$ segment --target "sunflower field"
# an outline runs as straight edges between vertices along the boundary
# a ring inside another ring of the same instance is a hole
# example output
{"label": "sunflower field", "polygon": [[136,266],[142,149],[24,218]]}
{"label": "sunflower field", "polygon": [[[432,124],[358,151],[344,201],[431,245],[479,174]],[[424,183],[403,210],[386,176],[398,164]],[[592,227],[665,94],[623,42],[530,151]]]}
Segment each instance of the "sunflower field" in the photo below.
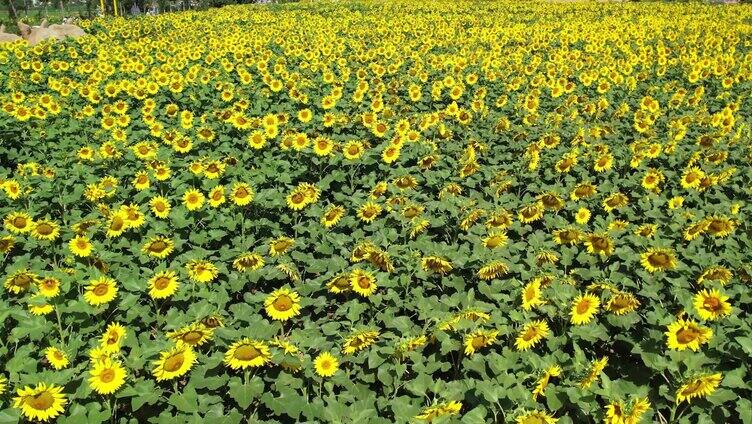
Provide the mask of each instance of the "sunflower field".
{"label": "sunflower field", "polygon": [[0,44],[0,422],[115,423],[510,423],[525,424],[752,423],[752,56],[752,8],[745,6],[507,2],[347,1],[260,6],[247,5],[135,18],[100,18],[82,23],[89,36],[29,46],[23,41]]}

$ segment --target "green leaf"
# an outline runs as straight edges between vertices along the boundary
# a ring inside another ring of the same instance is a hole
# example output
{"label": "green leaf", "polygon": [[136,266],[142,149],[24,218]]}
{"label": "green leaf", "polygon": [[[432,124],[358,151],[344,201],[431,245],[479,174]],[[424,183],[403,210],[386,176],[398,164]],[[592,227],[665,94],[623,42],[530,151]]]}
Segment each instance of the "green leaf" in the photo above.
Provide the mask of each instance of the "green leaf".
{"label": "green leaf", "polygon": [[186,386],[181,393],[173,393],[169,399],[169,403],[176,407],[180,412],[194,413],[199,411],[197,395],[195,389],[191,386]]}
{"label": "green leaf", "polygon": [[264,384],[262,378],[255,376],[249,380],[251,381],[242,382],[240,378],[232,378],[229,383],[229,394],[237,403],[244,410],[248,408],[254,399],[256,397],[262,393],[264,389]]}

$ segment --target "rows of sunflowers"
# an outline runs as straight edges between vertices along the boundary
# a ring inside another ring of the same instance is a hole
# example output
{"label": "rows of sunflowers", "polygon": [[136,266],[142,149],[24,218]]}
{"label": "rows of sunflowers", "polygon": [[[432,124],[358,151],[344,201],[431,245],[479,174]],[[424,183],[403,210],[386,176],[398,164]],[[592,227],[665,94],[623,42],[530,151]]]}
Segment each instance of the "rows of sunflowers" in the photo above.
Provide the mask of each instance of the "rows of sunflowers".
{"label": "rows of sunflowers", "polygon": [[55,421],[59,423],[422,422],[507,423],[752,423],[752,225],[752,9],[745,6],[496,2],[409,2],[320,2],[278,6],[238,6],[133,19],[107,18],[82,23],[91,36],[29,47],[23,41],[0,45],[0,258],[0,423]]}

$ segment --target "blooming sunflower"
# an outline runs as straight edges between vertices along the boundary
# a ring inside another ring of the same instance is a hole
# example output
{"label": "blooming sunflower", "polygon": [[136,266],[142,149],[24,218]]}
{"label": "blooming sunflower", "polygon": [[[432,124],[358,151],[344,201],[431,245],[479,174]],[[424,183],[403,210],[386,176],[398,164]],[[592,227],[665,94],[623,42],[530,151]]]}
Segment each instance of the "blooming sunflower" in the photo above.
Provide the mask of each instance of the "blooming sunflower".
{"label": "blooming sunflower", "polygon": [[243,369],[250,367],[259,367],[264,365],[270,361],[271,355],[269,348],[264,342],[257,340],[253,340],[249,338],[244,338],[230,345],[230,346],[225,354],[224,359],[225,364],[234,370]]}
{"label": "blooming sunflower", "polygon": [[614,248],[614,243],[607,233],[591,233],[585,236],[585,245],[587,248],[588,253],[601,256],[602,257],[607,257],[613,254]]}
{"label": "blooming sunflower", "polygon": [[477,330],[465,336],[464,345],[465,346],[464,353],[468,356],[472,356],[477,351],[496,342],[499,332],[497,331]]}
{"label": "blooming sunflower", "polygon": [[524,351],[534,346],[549,335],[550,331],[548,324],[542,320],[537,320],[526,324],[515,340],[515,346],[517,350]]}
{"label": "blooming sunflower", "polygon": [[587,224],[591,216],[591,211],[584,207],[579,209],[575,215],[575,220],[578,224],[582,225]]}
{"label": "blooming sunflower", "polygon": [[164,299],[175,294],[179,286],[179,283],[176,272],[167,270],[158,272],[149,279],[148,284],[150,297],[154,299]]}
{"label": "blooming sunflower", "polygon": [[254,197],[254,193],[253,189],[249,184],[245,183],[235,183],[232,188],[230,196],[234,204],[240,206],[244,206],[248,205],[252,201]]}
{"label": "blooming sunflower", "polygon": [[60,235],[59,226],[55,222],[48,220],[39,220],[34,223],[31,231],[31,235],[35,238],[42,240],[51,241],[56,239]]}
{"label": "blooming sunflower", "polygon": [[324,377],[330,377],[334,375],[339,368],[339,362],[337,358],[328,352],[322,352],[315,358],[314,363],[315,371],[319,376]]}
{"label": "blooming sunflower", "polygon": [[93,249],[92,245],[89,239],[85,236],[77,235],[69,242],[69,248],[74,255],[81,257],[86,257],[90,256]]}
{"label": "blooming sunflower", "polygon": [[66,354],[61,350],[55,347],[48,347],[45,351],[45,357],[49,364],[56,370],[60,370],[66,368],[70,363],[68,358]]}
{"label": "blooming sunflower", "polygon": [[166,334],[167,338],[172,340],[177,343],[181,342],[193,347],[202,345],[211,340],[213,333],[213,328],[209,328],[201,323],[193,323],[177,330],[171,331]]}
{"label": "blooming sunflower", "polygon": [[711,290],[704,289],[695,295],[694,300],[694,305],[701,319],[708,320],[715,320],[730,315],[731,311],[731,305],[726,301],[730,298],[719,291],[715,289]]}
{"label": "blooming sunflower", "polygon": [[281,255],[287,252],[294,244],[294,240],[287,237],[282,236],[277,238],[270,241],[269,248],[269,254],[273,257]]}
{"label": "blooming sunflower", "polygon": [[220,206],[226,202],[225,189],[223,185],[218,185],[211,189],[208,195],[209,201],[209,205],[214,208],[216,208]]}
{"label": "blooming sunflower", "polygon": [[122,343],[126,336],[126,329],[120,323],[110,323],[105,332],[101,337],[100,342],[100,346],[105,353],[113,353],[118,352]]}
{"label": "blooming sunflower", "polygon": [[382,207],[376,203],[369,201],[364,204],[358,209],[357,215],[362,221],[366,223],[370,223],[374,221],[382,211]]}
{"label": "blooming sunflower", "polygon": [[249,269],[252,270],[257,270],[264,266],[265,263],[263,258],[261,255],[254,253],[244,253],[237,257],[233,262],[233,266],[236,270],[241,272]]}
{"label": "blooming sunflower", "polygon": [[302,209],[309,204],[309,202],[305,195],[304,191],[296,189],[288,195],[286,199],[287,206],[291,209],[296,211]]}
{"label": "blooming sunflower", "polygon": [[118,292],[118,288],[115,280],[103,276],[90,282],[84,293],[84,299],[89,305],[96,306],[105,304],[113,300],[116,296]]}
{"label": "blooming sunflower", "polygon": [[663,248],[651,248],[641,254],[641,264],[648,272],[653,273],[660,271],[670,270],[676,268],[678,263],[674,253],[671,249]]}
{"label": "blooming sunflower", "polygon": [[58,295],[60,291],[60,282],[57,278],[51,277],[47,277],[40,280],[37,285],[39,290],[39,293],[48,298],[54,297]]}
{"label": "blooming sunflower", "polygon": [[153,258],[162,259],[166,258],[174,249],[174,244],[173,240],[167,237],[161,236],[153,237],[143,245],[142,250],[143,253],[148,255]]}
{"label": "blooming sunflower", "polygon": [[574,301],[570,311],[571,319],[571,324],[580,325],[589,323],[597,312],[600,304],[600,301],[598,297],[590,293],[586,293],[578,296]]}
{"label": "blooming sunflower", "polygon": [[34,421],[47,421],[55,418],[63,412],[67,401],[64,393],[62,393],[63,388],[53,384],[48,386],[46,383],[40,383],[34,387],[26,386],[22,389],[17,389],[17,394],[13,400],[13,407],[20,409],[22,414],[26,419]]}
{"label": "blooming sunflower", "polygon": [[212,282],[219,275],[219,269],[211,262],[204,260],[191,260],[185,265],[189,278],[193,281],[204,283]]}
{"label": "blooming sunflower", "polygon": [[274,320],[286,321],[300,313],[300,297],[297,292],[285,288],[281,288],[276,290],[266,297],[264,304],[267,315]]}
{"label": "blooming sunflower", "polygon": [[708,343],[712,337],[713,333],[710,328],[704,327],[691,320],[678,319],[676,322],[670,324],[665,333],[667,337],[667,344],[669,349],[681,351],[688,348],[694,351],[699,351],[700,345]]}
{"label": "blooming sunflower", "polygon": [[330,228],[337,224],[343,216],[345,212],[344,207],[340,206],[331,206],[321,217],[321,224],[326,228]]}
{"label": "blooming sunflower", "polygon": [[5,216],[4,221],[4,225],[6,229],[12,233],[16,234],[20,234],[27,233],[31,231],[34,225],[34,223],[30,215],[24,212],[11,212]]}
{"label": "blooming sunflower", "polygon": [[160,358],[154,362],[154,368],[152,372],[157,381],[164,381],[179,377],[187,373],[192,367],[196,359],[196,355],[189,345],[183,343],[179,343],[169,350],[160,352]]}
{"label": "blooming sunflower", "polygon": [[354,269],[351,273],[349,278],[350,286],[356,293],[364,297],[367,297],[373,294],[378,288],[377,281],[374,275],[370,272],[359,269]]}
{"label": "blooming sunflower", "polygon": [[157,218],[164,219],[168,217],[171,210],[171,205],[168,199],[162,196],[155,196],[150,200],[149,205],[152,212]]}
{"label": "blooming sunflower", "polygon": [[679,387],[676,392],[676,403],[689,402],[694,398],[706,397],[712,394],[719,386],[723,378],[722,373],[715,373],[691,378]]}
{"label": "blooming sunflower", "polygon": [[119,212],[112,213],[109,217],[107,226],[106,235],[109,238],[119,237],[121,235],[129,228],[129,223],[127,219],[127,213],[123,211],[117,211]]}
{"label": "blooming sunflower", "polygon": [[90,386],[96,393],[104,395],[114,393],[125,383],[126,371],[120,362],[107,358],[99,361],[94,361],[92,367],[89,371],[90,376],[88,380]]}
{"label": "blooming sunflower", "polygon": [[203,193],[196,189],[190,189],[185,191],[182,198],[184,204],[189,211],[194,211],[200,209],[203,205],[205,201],[205,197]]}
{"label": "blooming sunflower", "polygon": [[38,277],[37,275],[26,270],[19,270],[10,275],[4,282],[4,287],[12,293],[17,294],[27,291],[31,287],[32,283],[36,282]]}
{"label": "blooming sunflower", "polygon": [[542,298],[541,284],[539,279],[534,279],[527,284],[523,289],[521,294],[522,302],[522,308],[528,311],[538,306],[545,304],[545,302]]}

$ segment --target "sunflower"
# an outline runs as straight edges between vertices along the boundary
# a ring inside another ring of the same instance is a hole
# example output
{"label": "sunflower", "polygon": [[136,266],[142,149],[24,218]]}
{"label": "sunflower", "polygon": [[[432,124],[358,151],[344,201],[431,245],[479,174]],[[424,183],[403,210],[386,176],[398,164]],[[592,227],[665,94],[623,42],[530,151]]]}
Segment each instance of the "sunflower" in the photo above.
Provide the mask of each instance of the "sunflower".
{"label": "sunflower", "polygon": [[464,344],[465,348],[463,353],[468,356],[472,356],[477,351],[496,342],[499,332],[497,331],[477,330],[465,336]]}
{"label": "sunflower", "polygon": [[7,236],[0,237],[0,253],[4,253],[3,254],[7,253],[11,251],[15,245],[16,240],[14,236],[11,235]]}
{"label": "sunflower", "polygon": [[37,281],[38,277],[37,275],[26,270],[19,270],[10,275],[4,282],[4,287],[12,293],[19,294],[28,290],[31,285]]}
{"label": "sunflower", "polygon": [[17,234],[21,234],[30,232],[33,229],[34,223],[30,215],[24,212],[11,212],[5,216],[4,221],[4,225],[6,229],[12,233]]}
{"label": "sunflower", "polygon": [[701,220],[701,221],[694,223],[689,226],[684,230],[683,234],[684,240],[691,241],[698,238],[707,230],[709,226],[709,222],[706,220]]}
{"label": "sunflower", "polygon": [[425,335],[419,335],[421,336],[412,337],[398,343],[395,348],[395,356],[401,359],[405,358],[409,352],[415,351],[420,348],[424,346],[428,343],[428,337]]}
{"label": "sunflower", "polygon": [[126,336],[126,329],[120,323],[110,323],[105,332],[100,339],[100,345],[103,351],[107,353],[113,353],[118,352],[122,343]]}
{"label": "sunflower", "polygon": [[454,268],[452,262],[442,257],[436,256],[426,256],[421,259],[421,266],[424,271],[428,273],[432,272],[443,276],[451,272]]}
{"label": "sunflower", "polygon": [[343,216],[345,212],[345,208],[341,206],[332,206],[326,210],[326,211],[321,217],[321,224],[326,228],[330,228],[337,224]]}
{"label": "sunflower", "polygon": [[108,220],[106,235],[109,238],[120,237],[118,236],[122,235],[129,226],[129,223],[127,219],[127,213],[123,211],[118,211],[111,214]]}
{"label": "sunflower", "polygon": [[694,351],[698,351],[701,345],[709,342],[714,332],[709,328],[701,326],[691,320],[678,319],[676,322],[669,324],[665,333],[667,337],[667,345],[669,349],[681,351],[688,348]]}
{"label": "sunflower", "polygon": [[108,303],[114,299],[119,291],[115,280],[103,276],[90,282],[84,293],[84,300],[89,304],[93,306],[97,306]]}
{"label": "sunflower", "polygon": [[330,377],[334,375],[339,368],[339,362],[335,356],[328,352],[323,352],[316,357],[314,361],[315,371],[319,376],[324,377]]}
{"label": "sunflower", "polygon": [[446,416],[451,416],[459,414],[462,408],[463,404],[457,401],[450,401],[437,404],[426,408],[419,414],[415,416],[415,419],[430,422],[439,417]]}
{"label": "sunflower", "polygon": [[699,189],[700,185],[702,181],[706,176],[705,172],[697,167],[692,167],[684,171],[681,178],[681,187],[685,189]]}
{"label": "sunflower", "polygon": [[55,418],[62,413],[67,402],[66,396],[62,392],[63,388],[55,385],[48,385],[44,383],[40,383],[34,387],[26,386],[22,389],[17,389],[17,395],[13,400],[13,406],[21,411],[22,415],[27,419],[33,421],[47,421]]}
{"label": "sunflower", "polygon": [[575,220],[578,224],[583,225],[587,224],[591,216],[591,212],[586,208],[585,209],[584,207],[579,209],[575,215]]}
{"label": "sunflower", "polygon": [[48,363],[56,370],[60,370],[66,368],[70,363],[68,358],[66,354],[61,350],[55,347],[48,347],[45,351],[45,357]]}
{"label": "sunflower", "polygon": [[213,328],[208,328],[201,323],[193,323],[177,330],[171,331],[166,334],[167,338],[172,340],[177,343],[181,342],[193,347],[202,345],[211,340],[213,333]]}
{"label": "sunflower", "polygon": [[193,281],[204,283],[212,282],[219,275],[219,269],[211,262],[204,260],[191,260],[185,265],[189,278]]}
{"label": "sunflower", "polygon": [[249,184],[245,183],[235,183],[232,188],[230,196],[233,202],[234,203],[239,206],[245,206],[249,204],[254,198],[254,193],[253,189]]}
{"label": "sunflower", "polygon": [[724,216],[714,216],[707,219],[708,226],[707,227],[707,232],[714,237],[718,237],[722,238],[727,236],[733,233],[737,225],[735,221]]}
{"label": "sunflower", "polygon": [[284,236],[280,236],[280,237],[270,240],[269,247],[269,254],[273,257],[281,255],[287,252],[295,243],[293,239]]}
{"label": "sunflower", "polygon": [[346,338],[342,350],[343,354],[352,354],[365,349],[373,344],[379,338],[379,332],[375,331],[361,331]]}
{"label": "sunflower", "polygon": [[347,273],[342,273],[335,276],[326,283],[327,289],[332,293],[337,294],[347,292],[351,290],[352,286],[350,282],[350,277]]}
{"label": "sunflower", "polygon": [[356,160],[362,155],[364,151],[364,147],[362,143],[358,141],[348,141],[343,147],[343,154],[347,160]]}
{"label": "sunflower", "polygon": [[364,204],[358,209],[357,215],[362,221],[366,223],[370,223],[374,221],[382,211],[382,207],[376,203],[369,201]]}
{"label": "sunflower", "polygon": [[91,242],[87,237],[83,236],[77,235],[69,242],[69,248],[74,255],[81,257],[86,257],[90,256],[93,248]]}
{"label": "sunflower", "polygon": [[608,357],[602,357],[591,362],[588,372],[580,380],[578,384],[580,388],[587,389],[598,379],[608,363]]}
{"label": "sunflower", "polygon": [[559,420],[546,412],[542,411],[535,410],[533,411],[526,412],[516,418],[516,424],[554,424]]}
{"label": "sunflower", "polygon": [[143,254],[147,254],[151,257],[159,259],[164,259],[173,251],[174,247],[174,242],[170,238],[162,236],[157,236],[151,238],[148,242],[143,245],[142,250]]}
{"label": "sunflower", "polygon": [[542,219],[545,208],[542,201],[538,201],[530,205],[525,206],[518,211],[518,218],[521,223],[531,223],[536,221]]}
{"label": "sunflower", "polygon": [[349,281],[351,289],[363,297],[367,297],[373,294],[378,289],[377,281],[374,275],[370,272],[359,269],[354,269],[349,276]]}
{"label": "sunflower", "polygon": [[653,273],[660,271],[670,270],[677,267],[677,260],[674,253],[671,249],[663,248],[651,248],[641,254],[641,264],[648,272]]}
{"label": "sunflower", "polygon": [[634,311],[639,307],[640,303],[633,295],[629,293],[620,292],[612,295],[607,303],[605,308],[609,311],[617,315],[623,315]]}
{"label": "sunflower", "polygon": [[580,325],[589,323],[597,312],[600,304],[600,301],[598,297],[590,293],[586,293],[583,295],[579,295],[574,301],[570,311],[571,319],[571,324]]}
{"label": "sunflower", "polygon": [[537,320],[526,324],[518,335],[515,341],[515,346],[517,350],[524,351],[534,346],[549,335],[550,331],[548,324],[542,320]]}
{"label": "sunflower", "polygon": [[540,396],[545,396],[545,390],[549,384],[552,377],[558,377],[561,375],[562,371],[561,367],[557,365],[554,365],[549,367],[544,371],[543,375],[539,378],[533,391],[532,396],[533,400],[535,400]]}
{"label": "sunflower", "polygon": [[314,153],[319,156],[327,156],[331,154],[334,148],[334,142],[330,139],[326,137],[317,137],[313,142]]}
{"label": "sunflower", "polygon": [[725,285],[729,283],[733,277],[732,272],[728,268],[721,266],[712,266],[705,269],[698,279],[697,282],[701,284],[705,284],[705,281],[718,281],[721,285]]}
{"label": "sunflower", "polygon": [[614,401],[610,402],[606,409],[604,424],[635,424],[639,423],[643,415],[650,407],[650,402],[645,398],[637,398],[630,402],[628,407],[621,401]]}
{"label": "sunflower", "polygon": [[168,350],[160,352],[160,358],[153,362],[154,368],[152,372],[157,381],[164,381],[179,377],[187,373],[192,367],[196,359],[196,354],[189,345],[182,343],[177,343],[174,347]]}
{"label": "sunflower", "polygon": [[706,397],[712,394],[719,386],[723,378],[722,373],[715,373],[691,378],[679,387],[676,392],[676,403],[689,402],[694,398]]}
{"label": "sunflower", "polygon": [[155,273],[148,281],[149,295],[154,299],[164,299],[175,294],[179,286],[179,282],[176,273],[173,271],[166,270]]}
{"label": "sunflower", "polygon": [[541,285],[540,281],[538,279],[534,279],[527,284],[523,289],[521,294],[522,302],[522,306],[524,310],[530,310],[538,306],[545,304],[545,302],[542,298]]}
{"label": "sunflower", "polygon": [[577,229],[573,227],[569,227],[567,228],[554,231],[553,236],[554,241],[558,244],[563,245],[575,245],[579,243],[583,236],[581,232]]}
{"label": "sunflower", "polygon": [[730,315],[731,311],[731,305],[726,301],[730,298],[715,289],[711,290],[704,289],[695,295],[694,300],[694,305],[701,319],[708,320],[715,320]]}
{"label": "sunflower", "polygon": [[114,393],[125,383],[126,371],[120,362],[107,358],[99,361],[94,361],[92,367],[89,371],[90,376],[88,381],[90,386],[96,393],[104,395]]}
{"label": "sunflower", "polygon": [[168,199],[162,196],[156,196],[150,200],[149,204],[152,212],[157,218],[164,219],[168,217],[171,210],[171,205]]}
{"label": "sunflower", "polygon": [[509,268],[506,263],[500,260],[496,260],[486,264],[480,268],[477,274],[478,278],[488,281],[499,277],[508,273],[509,272]]}
{"label": "sunflower", "polygon": [[602,257],[607,257],[613,254],[614,248],[614,243],[607,233],[590,233],[585,236],[585,245],[587,248],[588,253],[601,256]]}
{"label": "sunflower", "polygon": [[490,233],[487,237],[483,239],[483,244],[486,248],[493,249],[505,246],[508,242],[508,237],[506,231],[502,230],[498,230]]}
{"label": "sunflower", "polygon": [[300,297],[297,292],[284,288],[276,290],[266,297],[264,304],[267,315],[274,320],[285,321],[299,314],[301,309],[300,304]]}
{"label": "sunflower", "polygon": [[5,376],[1,374],[0,375],[0,395],[3,395],[7,390],[7,380]]}
{"label": "sunflower", "polygon": [[202,193],[196,189],[190,189],[185,191],[182,198],[184,204],[189,211],[194,211],[200,209],[203,205],[205,201],[205,197],[203,193]]}
{"label": "sunflower", "polygon": [[249,338],[244,338],[230,345],[230,346],[225,354],[224,359],[225,364],[234,370],[243,369],[250,367],[259,367],[264,365],[271,360],[271,354],[269,348],[264,342],[257,340],[253,340]]}
{"label": "sunflower", "polygon": [[302,190],[296,189],[291,193],[287,196],[286,200],[287,206],[291,209],[296,211],[305,208],[309,203],[308,199],[306,198],[305,194]]}
{"label": "sunflower", "polygon": [[259,269],[264,266],[265,263],[263,258],[261,255],[254,253],[245,253],[237,257],[233,262],[233,266],[236,270],[241,272],[245,271],[249,269],[254,271]]}
{"label": "sunflower", "polygon": [[209,201],[209,205],[214,208],[216,208],[220,206],[226,202],[225,189],[223,185],[218,185],[211,189],[208,195]]}
{"label": "sunflower", "polygon": [[60,291],[60,287],[61,283],[57,278],[51,277],[46,277],[38,281],[37,285],[39,290],[39,293],[48,298],[54,297],[58,295]]}
{"label": "sunflower", "polygon": [[41,220],[35,222],[32,229],[31,234],[34,238],[50,241],[54,240],[58,237],[60,233],[58,225],[52,221],[46,220]]}

